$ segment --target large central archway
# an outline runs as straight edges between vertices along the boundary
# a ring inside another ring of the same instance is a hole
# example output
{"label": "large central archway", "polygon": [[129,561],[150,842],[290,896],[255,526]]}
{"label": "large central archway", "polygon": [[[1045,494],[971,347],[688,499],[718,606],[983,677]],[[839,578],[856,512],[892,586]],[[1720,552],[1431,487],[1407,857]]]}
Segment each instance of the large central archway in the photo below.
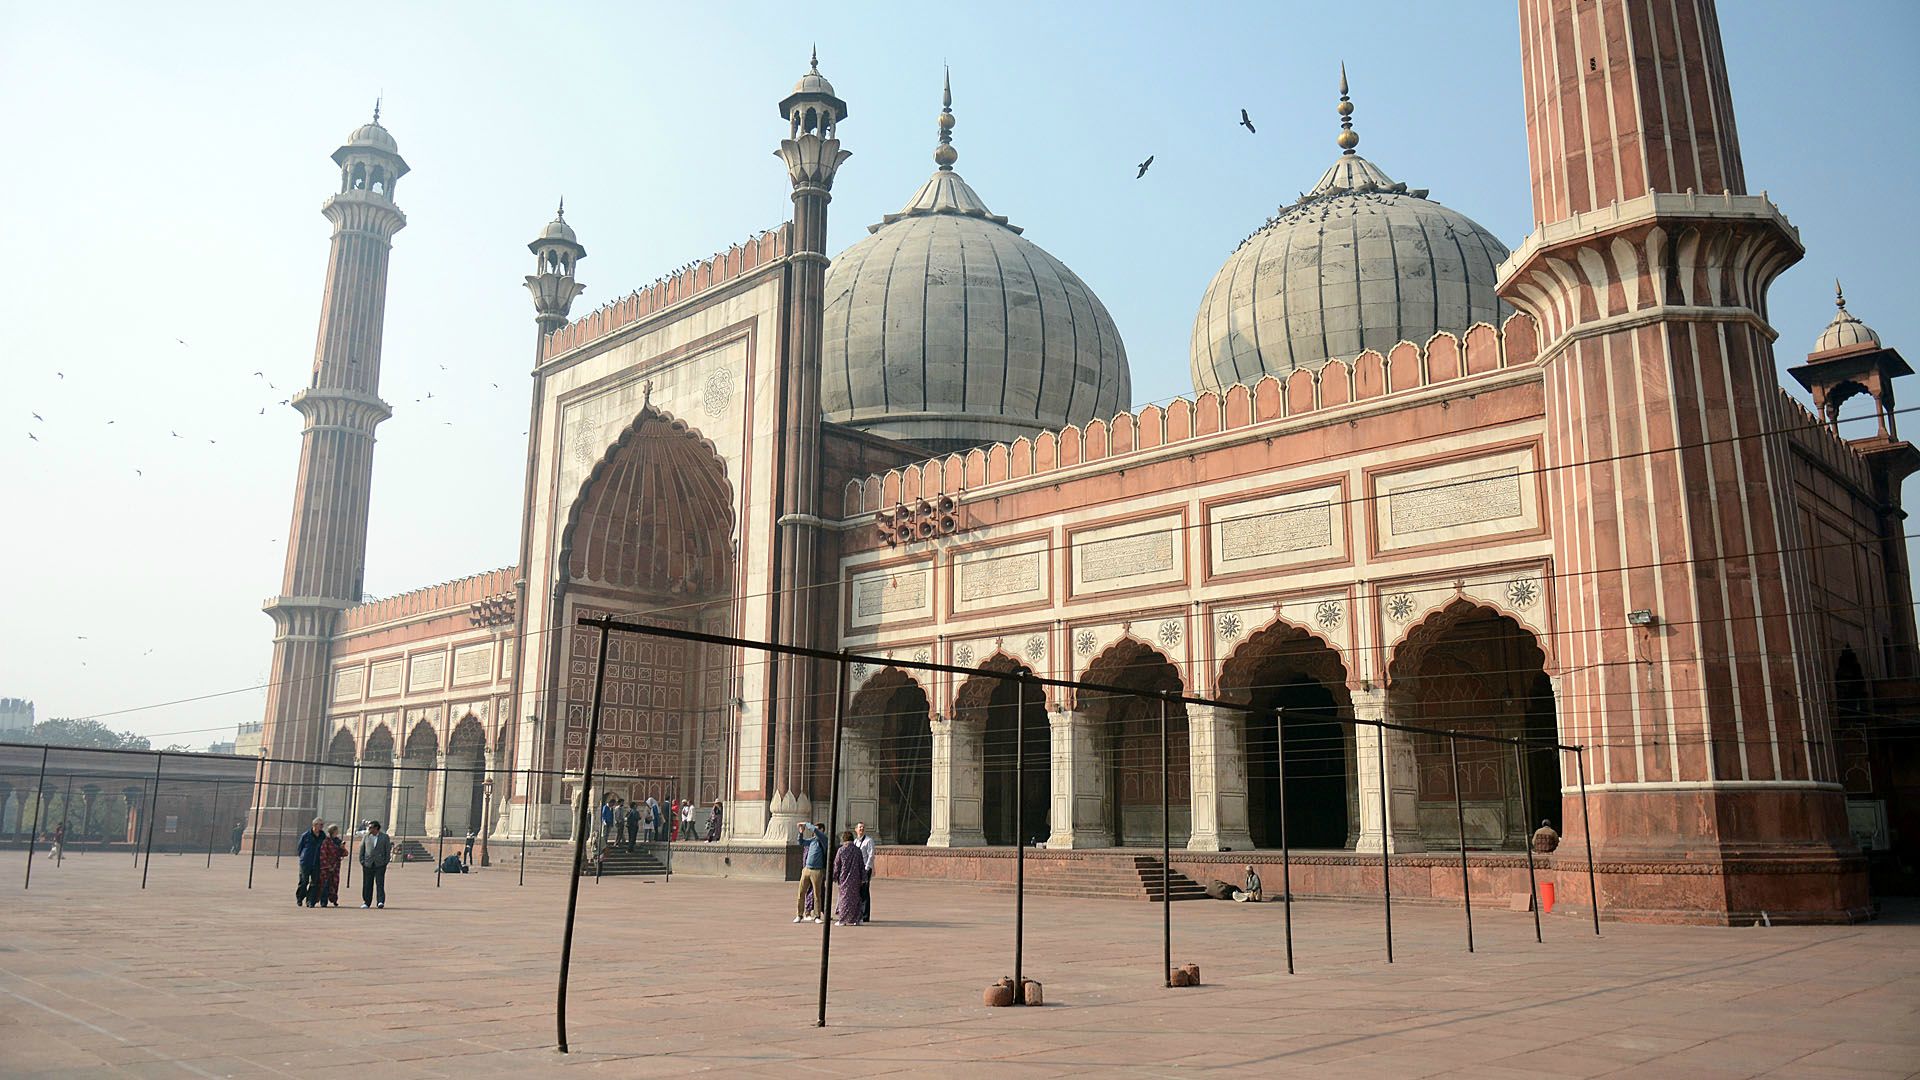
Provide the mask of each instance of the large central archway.
{"label": "large central archway", "polygon": [[[630,425],[584,481],[563,535],[561,556],[568,655],[559,688],[565,707],[564,744],[558,759],[569,773],[583,769],[598,634],[577,624],[580,616],[640,614],[653,624],[723,634],[731,632],[735,574],[734,499],[723,463],[709,442],[680,422],[649,406]],[[726,734],[733,715],[735,657],[730,649],[640,635],[616,634],[609,643],[596,771],[631,797],[680,798],[706,805],[724,793]],[[641,775],[669,779],[634,782],[621,779]]]}
{"label": "large central archway", "polygon": [[848,791],[844,823],[863,821],[880,842],[893,845],[925,845],[932,828],[932,740],[929,699],[919,683],[895,667],[888,667],[873,675],[849,704],[843,738],[843,788]]}
{"label": "large central archway", "polygon": [[1329,644],[1298,627],[1278,623],[1248,637],[1222,667],[1222,697],[1249,706],[1245,730],[1249,830],[1256,848],[1281,846],[1282,764],[1289,847],[1339,849],[1352,845],[1359,821],[1352,804],[1357,790],[1351,722],[1352,705],[1343,664]]}
{"label": "large central archway", "polygon": [[[1080,692],[1079,707],[1096,726],[1095,746],[1108,776],[1105,807],[1115,846],[1159,846],[1162,838],[1162,804],[1165,799],[1170,844],[1185,847],[1192,831],[1191,786],[1188,723],[1183,704],[1166,703],[1167,744],[1166,783],[1163,793],[1160,730],[1162,702],[1128,693]],[[1176,667],[1161,653],[1132,638],[1124,638],[1096,657],[1083,676],[1084,680],[1148,693],[1181,692],[1185,687]]]}
{"label": "large central archway", "polygon": [[[981,732],[981,826],[987,845],[1009,845],[1044,840],[1048,832],[1051,789],[1050,733],[1043,692],[1036,686],[1012,680],[974,674],[963,683],[955,697],[956,722],[976,725]],[[1002,654],[997,654],[981,666],[992,671],[1021,674],[1029,669]],[[1020,777],[1018,803],[1015,798],[1015,777]]]}

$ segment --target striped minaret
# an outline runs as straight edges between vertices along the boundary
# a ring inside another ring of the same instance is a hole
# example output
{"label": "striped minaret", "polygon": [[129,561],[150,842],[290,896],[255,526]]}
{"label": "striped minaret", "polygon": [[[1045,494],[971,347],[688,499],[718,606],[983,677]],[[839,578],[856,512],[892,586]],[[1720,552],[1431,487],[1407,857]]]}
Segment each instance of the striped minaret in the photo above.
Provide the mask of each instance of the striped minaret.
{"label": "striped minaret", "polygon": [[[308,386],[290,399],[304,423],[282,589],[264,606],[276,626],[262,743],[270,758],[317,759],[325,733],[330,642],[338,612],[359,602],[362,593],[375,427],[392,414],[378,392],[390,242],[407,221],[393,201],[394,184],[409,170],[390,134],[380,125],[377,105],[373,121],[359,128],[331,157],[340,168],[340,188],[321,207],[333,229],[315,358]],[[253,842],[270,846],[307,827],[317,805],[311,768],[269,763],[254,798],[261,822]]]}
{"label": "striped minaret", "polygon": [[[1539,321],[1545,349],[1547,488],[1561,594],[1557,697],[1563,739],[1590,747],[1583,757],[1603,912],[1661,920],[1845,919],[1866,910],[1865,864],[1852,852],[1828,734],[1831,663],[1813,632],[1808,561],[1784,429],[1793,423],[1777,383],[1765,302],[1769,283],[1803,254],[1797,232],[1766,197],[1747,194],[1713,0],[1520,0],[1520,31],[1535,230],[1503,268],[1501,295]],[[1583,843],[1576,758],[1564,756],[1566,855],[1579,856]],[[1560,875],[1562,894],[1586,895],[1585,873]]]}

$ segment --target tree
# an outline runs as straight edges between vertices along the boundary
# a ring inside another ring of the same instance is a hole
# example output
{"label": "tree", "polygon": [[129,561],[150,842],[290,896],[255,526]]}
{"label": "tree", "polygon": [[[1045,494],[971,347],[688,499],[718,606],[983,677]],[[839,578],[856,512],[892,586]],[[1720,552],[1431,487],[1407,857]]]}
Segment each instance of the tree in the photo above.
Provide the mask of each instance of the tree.
{"label": "tree", "polygon": [[116,732],[97,720],[89,719],[51,718],[36,724],[26,732],[20,733],[19,740],[30,743],[82,748],[147,750],[151,748],[148,738],[129,732]]}

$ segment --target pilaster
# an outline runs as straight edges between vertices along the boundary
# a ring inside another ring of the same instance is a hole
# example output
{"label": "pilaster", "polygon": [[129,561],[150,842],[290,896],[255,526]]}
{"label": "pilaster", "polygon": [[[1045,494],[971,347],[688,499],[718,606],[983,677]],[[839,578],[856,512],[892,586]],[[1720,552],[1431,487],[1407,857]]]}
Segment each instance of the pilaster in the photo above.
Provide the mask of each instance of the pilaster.
{"label": "pilaster", "polygon": [[1199,851],[1251,850],[1254,846],[1249,827],[1248,788],[1245,753],[1245,714],[1242,710],[1209,706],[1186,706],[1189,736],[1190,782],[1192,826],[1187,849]]}
{"label": "pilaster", "polygon": [[1406,733],[1374,726],[1364,721],[1381,721],[1387,718],[1385,690],[1374,689],[1351,690],[1355,720],[1364,722],[1355,724],[1355,759],[1358,797],[1359,831],[1355,851],[1376,854],[1382,850],[1381,789],[1381,739],[1385,740],[1388,819],[1387,850],[1392,854],[1424,851],[1418,825],[1418,796],[1417,773],[1413,748]]}
{"label": "pilaster", "polygon": [[969,847],[985,845],[982,817],[983,780],[982,727],[977,722],[953,720],[935,717],[930,723],[932,738],[931,828],[928,847]]}
{"label": "pilaster", "polygon": [[1049,713],[1051,745],[1051,833],[1046,845],[1053,849],[1106,848],[1114,845],[1108,811],[1107,771],[1102,765],[1096,745],[1096,723],[1085,712],[1064,710]]}

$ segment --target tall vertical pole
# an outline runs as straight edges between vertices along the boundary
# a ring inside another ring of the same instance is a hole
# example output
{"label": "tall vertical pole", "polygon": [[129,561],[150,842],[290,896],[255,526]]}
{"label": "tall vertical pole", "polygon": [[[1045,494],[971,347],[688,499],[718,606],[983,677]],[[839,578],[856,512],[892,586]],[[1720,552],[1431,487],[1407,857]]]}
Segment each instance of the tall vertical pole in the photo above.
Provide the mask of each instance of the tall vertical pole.
{"label": "tall vertical pole", "polygon": [[[129,844],[132,863],[137,866],[140,864],[141,846],[138,842],[130,840]],[[133,828],[136,817],[136,802],[129,802],[128,809],[128,828],[130,832]],[[145,783],[141,782],[138,802],[144,802],[147,798]]]}
{"label": "tall vertical pole", "polygon": [[257,861],[259,833],[264,797],[264,773],[266,761],[266,750],[262,748],[256,770],[256,781],[253,789],[255,796],[253,831],[249,845],[249,869],[247,886],[249,890],[253,887],[255,866]]}
{"label": "tall vertical pole", "polygon": [[1468,952],[1473,954],[1474,950],[1470,884],[1464,822],[1464,816],[1459,767],[1457,753],[1457,736],[1450,733],[1448,737],[1451,786],[1453,787],[1458,831],[1459,847]]}
{"label": "tall vertical pole", "polygon": [[164,759],[164,752],[156,752],[156,768],[149,811],[145,841],[145,857],[143,868],[141,889],[146,889],[150,869],[152,846],[160,787],[161,770]]}
{"label": "tall vertical pole", "polygon": [[[831,735],[831,769],[829,780],[827,825],[828,835],[825,842],[829,845],[837,844],[837,818],[842,752],[842,729],[848,697],[848,661],[844,652],[838,663],[835,710]],[[828,847],[832,853],[828,859],[826,878],[826,899],[816,897],[816,910],[822,914],[822,934],[817,1016],[815,1027],[826,1026],[831,930],[835,920],[830,905],[835,894],[835,866],[838,854],[837,847]]]}
{"label": "tall vertical pole", "polygon": [[447,806],[449,769],[444,765],[439,769],[442,782],[438,806],[441,817],[438,830],[439,836],[435,858],[436,862],[435,884],[437,888],[441,886],[441,868],[444,862],[444,848],[446,835],[445,812]]}
{"label": "tall vertical pole", "polygon": [[22,890],[30,889],[31,872],[34,850],[37,845],[40,814],[39,809],[42,790],[44,783],[50,752],[50,746],[43,746],[43,756],[35,788],[35,800],[34,823],[26,861],[26,874]]}
{"label": "tall vertical pole", "polygon": [[214,784],[212,803],[209,812],[209,819],[206,861],[206,868],[210,869],[214,845],[215,833],[219,819],[218,811],[219,807],[219,792],[221,781],[215,779]]}
{"label": "tall vertical pole", "polygon": [[342,860],[343,872],[341,887],[350,893],[352,867],[357,860],[356,853],[357,845],[353,839],[360,821],[358,813],[361,789],[360,766],[360,759],[357,754],[350,773],[350,788],[347,801],[346,840],[348,850]]}
{"label": "tall vertical pole", "polygon": [[1394,963],[1392,925],[1389,850],[1391,839],[1388,790],[1389,782],[1385,750],[1386,728],[1383,724],[1375,724],[1378,759],[1378,773],[1382,859],[1383,892],[1387,963]]}
{"label": "tall vertical pole", "polygon": [[[409,802],[411,784],[402,782],[401,787],[401,795],[400,818],[394,823],[403,830]],[[400,865],[404,868],[408,860],[404,853],[404,839],[395,839],[396,852],[400,857]],[[410,773],[413,769],[403,765],[399,771],[403,773]]]}
{"label": "tall vertical pole", "polygon": [[1583,830],[1587,862],[1593,923],[1596,936],[1600,935],[1599,903],[1596,874],[1594,864],[1584,765],[1584,747],[1576,747],[1575,750],[1580,789]]}
{"label": "tall vertical pole", "polygon": [[526,859],[526,848],[528,835],[532,828],[532,818],[534,807],[534,784],[532,755],[529,755],[527,767],[527,786],[523,796],[524,805],[522,831],[519,848],[520,855],[519,878],[518,885],[524,886]]}
{"label": "tall vertical pole", "polygon": [[1023,677],[1016,681],[1015,816],[1014,836],[1016,843],[1016,905],[1013,989],[1014,1003],[1024,1005],[1023,958],[1024,936],[1024,857],[1026,846],[1024,835],[1024,766],[1025,702],[1030,684]]}
{"label": "tall vertical pole", "polygon": [[[1524,844],[1529,875],[1530,905],[1535,925],[1537,943],[1543,943],[1540,908],[1533,848],[1529,829],[1527,833]],[[1522,822],[1530,822],[1532,810],[1525,761],[1522,744],[1517,741],[1514,745],[1514,755],[1523,811]]]}
{"label": "tall vertical pole", "polygon": [[1168,705],[1164,696],[1159,703],[1160,778],[1162,791],[1162,869],[1161,877],[1163,928],[1163,978],[1167,987],[1172,987],[1171,940],[1170,850],[1170,778],[1168,744]]}
{"label": "tall vertical pole", "polygon": [[[285,812],[287,808],[283,806],[280,810],[280,819],[279,826],[276,830],[276,849],[274,866],[276,870],[280,867],[282,857],[284,853],[284,842],[286,838],[286,826]],[[283,782],[278,785],[281,789],[280,797],[284,803],[287,796],[287,784]]]}
{"label": "tall vertical pole", "polygon": [[1290,838],[1288,832],[1286,778],[1284,735],[1284,710],[1276,708],[1274,714],[1276,729],[1276,758],[1279,804],[1279,825],[1282,860],[1282,880],[1286,953],[1289,974],[1295,974],[1293,935],[1291,913],[1290,854]]}
{"label": "tall vertical pole", "polygon": [[[74,777],[71,771],[67,777],[67,781],[63,795],[61,822],[62,826],[66,825],[69,819],[72,787]],[[57,866],[63,863],[67,845],[64,841],[60,846],[58,858],[56,862]]]}
{"label": "tall vertical pole", "polygon": [[584,860],[588,825],[589,801],[585,794],[592,791],[593,769],[601,712],[610,629],[606,621],[599,623],[600,636],[588,735],[583,766],[582,796],[575,829],[573,862],[569,882],[567,913],[564,924],[556,1008],[558,1051],[569,1053],[566,1024],[567,991],[580,877]]}

